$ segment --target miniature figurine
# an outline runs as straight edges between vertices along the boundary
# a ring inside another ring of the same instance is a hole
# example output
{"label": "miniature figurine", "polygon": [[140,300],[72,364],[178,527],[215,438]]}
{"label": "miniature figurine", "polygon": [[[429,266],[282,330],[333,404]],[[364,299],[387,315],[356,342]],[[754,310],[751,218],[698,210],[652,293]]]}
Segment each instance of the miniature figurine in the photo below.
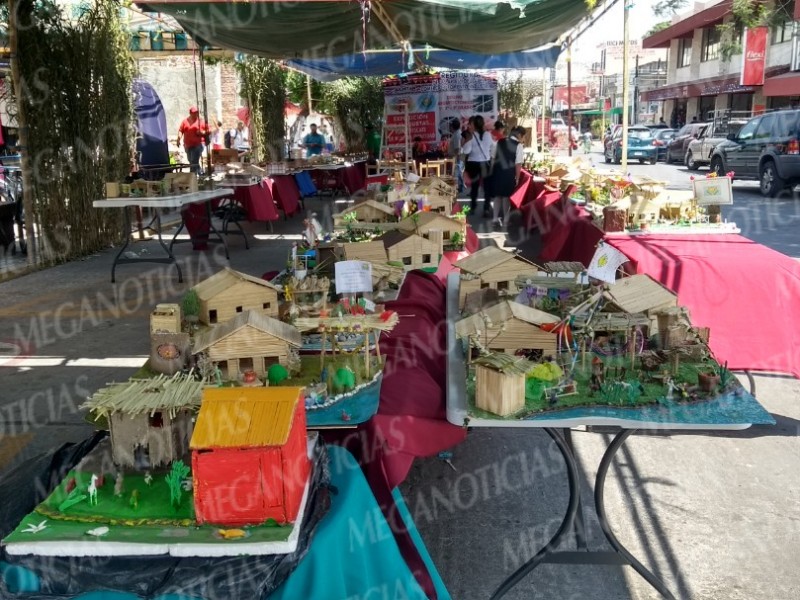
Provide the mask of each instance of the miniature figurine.
{"label": "miniature figurine", "polygon": [[123,493],[124,476],[121,470],[117,474],[115,479],[114,494],[117,497],[121,497]]}
{"label": "miniature figurine", "polygon": [[345,422],[349,422],[351,419],[350,415],[344,410],[342,410],[341,415],[341,420]]}
{"label": "miniature figurine", "polygon": [[96,474],[92,474],[90,483],[88,486],[87,491],[89,495],[89,503],[92,505],[97,505],[98,502],[97,497],[97,482],[98,478]]}
{"label": "miniature figurine", "polygon": [[152,475],[150,471],[146,471],[144,475],[144,482],[147,486],[151,486],[152,485],[153,479]]}
{"label": "miniature figurine", "polygon": [[87,531],[86,534],[96,537],[101,537],[109,533],[110,529],[106,526],[102,526]]}

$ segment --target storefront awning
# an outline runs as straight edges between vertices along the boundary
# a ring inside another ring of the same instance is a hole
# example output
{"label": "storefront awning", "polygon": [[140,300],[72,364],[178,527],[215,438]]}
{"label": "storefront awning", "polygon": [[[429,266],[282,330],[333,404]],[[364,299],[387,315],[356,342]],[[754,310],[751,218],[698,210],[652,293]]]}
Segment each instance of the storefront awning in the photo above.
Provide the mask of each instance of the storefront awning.
{"label": "storefront awning", "polygon": [[731,12],[732,0],[724,0],[717,4],[694,14],[650,36],[643,39],[642,44],[643,49],[654,48],[669,48],[672,39],[692,37],[694,30],[713,26],[721,22],[724,16]]}
{"label": "storefront awning", "polygon": [[[746,93],[755,91],[758,86],[740,86],[740,74],[735,74],[725,77],[714,77],[688,82],[668,85],[645,92],[641,95],[645,101],[660,101],[669,99],[711,96],[726,93]],[[785,66],[769,68],[765,74],[767,78],[779,75],[787,70]]]}
{"label": "storefront awning", "polygon": [[592,110],[584,110],[575,112],[578,115],[592,116],[611,115],[622,115],[622,107],[615,107],[609,110],[605,111],[596,109]]}
{"label": "storefront awning", "polygon": [[590,12],[586,0],[508,0],[497,2],[482,0],[395,0],[371,3],[348,0],[295,0],[291,2],[271,0],[256,0],[248,2],[232,2],[228,0],[140,0],[136,3],[146,10],[165,13],[175,18],[191,36],[214,46],[271,58],[317,60],[359,53],[364,50],[392,48],[400,41],[416,46],[442,48],[485,55],[503,54],[536,48],[559,41],[561,36],[579,24]]}
{"label": "storefront awning", "polygon": [[396,75],[417,70],[413,56],[428,67],[452,70],[473,69],[493,70],[498,69],[527,69],[554,68],[562,49],[557,44],[537,50],[488,56],[448,50],[417,48],[412,54],[398,50],[378,51],[318,59],[296,59],[285,62],[289,67],[307,74],[320,81],[331,81],[347,76],[379,76]]}
{"label": "storefront awning", "polygon": [[789,72],[772,77],[766,77],[763,89],[764,96],[768,97],[773,96],[800,96],[800,72]]}

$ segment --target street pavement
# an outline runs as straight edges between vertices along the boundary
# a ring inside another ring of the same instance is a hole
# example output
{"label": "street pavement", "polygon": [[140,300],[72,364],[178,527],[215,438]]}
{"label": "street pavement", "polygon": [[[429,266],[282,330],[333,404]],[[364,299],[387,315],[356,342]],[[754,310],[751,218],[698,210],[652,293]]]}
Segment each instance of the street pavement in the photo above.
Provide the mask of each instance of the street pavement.
{"label": "street pavement", "polygon": [[[800,584],[796,575],[800,546],[800,385],[793,378],[770,375],[756,376],[757,396],[779,424],[738,432],[677,434],[646,432],[630,437],[608,475],[606,504],[610,522],[621,542],[667,583],[677,598],[712,600],[788,600],[800,597]],[[118,284],[109,283],[114,250],[0,283],[0,473],[65,443],[82,440],[93,431],[79,407],[84,398],[107,382],[126,380],[149,353],[148,316],[155,303],[175,301],[194,283],[227,265],[257,276],[281,268],[301,228],[300,217],[276,223],[274,235],[266,233],[263,223],[250,225],[251,250],[245,250],[241,239],[232,238],[230,264],[218,248],[194,254],[186,243],[176,248],[184,268],[184,284],[178,284],[172,266],[124,265],[117,270]],[[549,437],[537,430],[471,430],[465,442],[452,450],[450,463],[436,456],[418,460],[401,488],[432,558],[455,600],[485,599],[517,565],[534,554],[557,528],[568,501],[564,465]],[[505,596],[508,600],[551,599],[620,600],[654,598],[656,594],[630,567],[549,565],[537,569]],[[738,223],[746,236],[798,259],[798,199],[763,200],[753,182],[734,184],[735,204],[724,209],[723,216]],[[583,498],[591,548],[605,546],[592,510],[591,484],[611,431],[596,430],[572,432],[584,486]],[[691,173],[679,166],[634,164],[629,172],[666,180],[671,187],[689,189]],[[482,221],[472,222],[483,243],[504,243],[503,237]],[[341,208],[329,200],[307,202],[324,222]],[[134,252],[156,254],[158,249],[153,241],[133,244]],[[603,166],[600,152],[588,156]],[[406,597],[389,592],[379,598]]]}

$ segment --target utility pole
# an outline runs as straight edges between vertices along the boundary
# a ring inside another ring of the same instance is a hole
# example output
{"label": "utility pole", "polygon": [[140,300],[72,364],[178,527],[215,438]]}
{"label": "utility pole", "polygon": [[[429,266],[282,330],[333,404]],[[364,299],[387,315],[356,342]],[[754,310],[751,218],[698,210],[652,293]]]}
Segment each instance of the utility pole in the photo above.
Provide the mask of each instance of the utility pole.
{"label": "utility pole", "polygon": [[572,124],[573,120],[572,99],[571,56],[571,41],[569,38],[567,41],[567,93],[568,113],[567,132],[568,156],[572,157]]}
{"label": "utility pole", "polygon": [[542,101],[541,124],[541,152],[544,153],[546,148],[545,144],[547,139],[547,136],[545,132],[547,105],[546,99],[547,97],[547,69],[543,68],[542,71]]}
{"label": "utility pole", "polygon": [[623,172],[627,173],[628,128],[629,110],[629,61],[628,57],[629,45],[629,14],[632,0],[622,0],[625,2],[624,7],[624,25],[623,48],[623,85],[622,128],[621,151],[621,167]]}
{"label": "utility pole", "polygon": [[638,52],[635,58],[634,85],[633,106],[633,124],[638,124],[639,106],[639,57]]}

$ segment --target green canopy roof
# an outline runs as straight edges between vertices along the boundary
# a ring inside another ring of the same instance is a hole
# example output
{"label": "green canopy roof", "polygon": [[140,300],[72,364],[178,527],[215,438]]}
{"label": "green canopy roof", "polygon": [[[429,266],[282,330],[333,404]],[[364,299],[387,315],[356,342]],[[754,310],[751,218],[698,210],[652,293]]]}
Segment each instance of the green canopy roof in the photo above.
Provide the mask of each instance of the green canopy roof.
{"label": "green canopy roof", "polygon": [[599,109],[587,110],[575,111],[575,114],[582,115],[590,116],[611,115],[622,115],[622,107],[615,107],[607,111],[597,110]]}
{"label": "green canopy roof", "polygon": [[[146,9],[171,15],[195,38],[212,45],[273,58],[322,58],[359,52],[363,49],[379,49],[396,47],[398,37],[416,46],[423,45],[483,54],[506,53],[535,48],[556,41],[561,35],[575,26],[588,14],[586,0],[508,0],[504,2],[487,2],[480,0],[397,0],[373,2],[370,12],[362,11],[362,6],[370,6],[357,1],[306,0],[283,2],[268,0],[237,2],[210,0],[146,0],[137,2]],[[385,25],[387,21],[395,32],[393,36]]]}

